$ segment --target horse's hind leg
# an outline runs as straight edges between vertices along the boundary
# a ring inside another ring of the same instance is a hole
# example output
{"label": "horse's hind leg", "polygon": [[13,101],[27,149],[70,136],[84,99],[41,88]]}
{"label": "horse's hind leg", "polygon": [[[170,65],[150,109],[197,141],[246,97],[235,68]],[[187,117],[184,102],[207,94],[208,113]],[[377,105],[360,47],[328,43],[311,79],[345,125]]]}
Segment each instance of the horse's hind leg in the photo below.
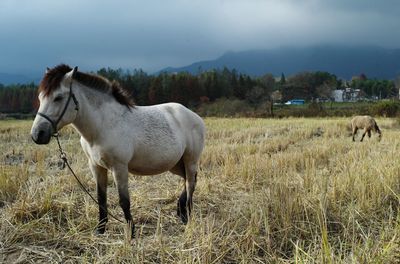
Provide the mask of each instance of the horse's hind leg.
{"label": "horse's hind leg", "polygon": [[170,171],[175,174],[181,176],[185,181],[184,188],[178,200],[177,205],[177,215],[182,218],[182,220],[185,224],[187,221],[187,216],[184,217],[184,220],[182,217],[184,213],[185,211],[186,213],[187,190],[186,185],[186,174],[185,165],[183,161],[183,156],[179,161]]}
{"label": "horse's hind leg", "polygon": [[190,215],[193,203],[192,201],[193,193],[194,193],[197,180],[197,164],[189,164],[187,165],[185,161],[185,186],[183,192],[182,192],[178,201],[177,212],[178,214],[181,218],[182,222],[186,224]]}
{"label": "horse's hind leg", "polygon": [[177,205],[177,215],[181,218],[182,222],[186,224],[188,220],[186,211],[187,193],[186,186],[186,182],[184,188],[184,189],[181,194],[178,200]]}
{"label": "horse's hind leg", "polygon": [[368,137],[371,138],[371,130],[368,130],[367,134],[368,132]]}
{"label": "horse's hind leg", "polygon": [[119,204],[121,207],[123,211],[126,221],[131,228],[131,236],[133,239],[134,235],[135,227],[133,223],[132,218],[130,211],[130,199],[128,187],[128,171],[127,166],[121,166],[121,167],[113,169],[113,175],[117,185],[119,197]]}
{"label": "horse's hind leg", "polygon": [[357,132],[358,128],[356,127],[355,126],[352,130],[352,139],[353,143],[355,140],[355,136]]}
{"label": "horse's hind leg", "polygon": [[96,165],[89,160],[89,166],[92,173],[95,176],[96,180],[97,192],[97,196],[99,207],[99,222],[96,229],[96,234],[104,234],[106,226],[107,221],[108,223],[107,202],[107,171],[106,169]]}

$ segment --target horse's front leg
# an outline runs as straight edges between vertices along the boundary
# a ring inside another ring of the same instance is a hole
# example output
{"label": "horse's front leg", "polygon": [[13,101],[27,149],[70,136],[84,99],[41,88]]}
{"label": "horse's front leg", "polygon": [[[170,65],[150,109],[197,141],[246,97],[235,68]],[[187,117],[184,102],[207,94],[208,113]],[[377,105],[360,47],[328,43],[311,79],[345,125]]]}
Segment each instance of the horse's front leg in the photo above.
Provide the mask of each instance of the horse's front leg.
{"label": "horse's front leg", "polygon": [[134,235],[135,227],[133,223],[132,218],[130,211],[130,199],[128,187],[128,167],[127,165],[125,166],[117,166],[113,168],[113,175],[114,179],[116,182],[118,190],[119,198],[119,203],[124,213],[125,218],[128,224],[131,228],[131,237],[134,238]]}
{"label": "horse's front leg", "polygon": [[366,129],[364,129],[364,133],[362,135],[360,142],[362,142],[368,130]]}
{"label": "horse's front leg", "polygon": [[106,226],[107,221],[108,223],[107,202],[107,169],[106,169],[95,164],[89,160],[89,166],[92,173],[96,179],[97,191],[97,196],[99,207],[99,222],[96,229],[96,234],[104,234]]}

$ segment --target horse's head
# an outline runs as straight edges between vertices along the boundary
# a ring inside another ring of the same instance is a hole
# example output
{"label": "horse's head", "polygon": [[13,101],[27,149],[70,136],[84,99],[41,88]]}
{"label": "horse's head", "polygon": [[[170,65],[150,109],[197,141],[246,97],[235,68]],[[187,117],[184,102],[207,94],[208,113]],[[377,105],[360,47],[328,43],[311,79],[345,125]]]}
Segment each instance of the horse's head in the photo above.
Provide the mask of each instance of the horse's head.
{"label": "horse's head", "polygon": [[77,70],[77,66],[73,69],[66,65],[60,65],[52,69],[47,69],[39,87],[39,97],[40,106],[37,114],[34,120],[31,130],[31,137],[36,144],[48,144],[52,135],[56,134],[58,130],[74,121],[77,115],[78,103],[72,90],[73,78],[74,75]]}
{"label": "horse's head", "polygon": [[382,137],[382,133],[380,130],[378,133],[378,141],[381,141]]}

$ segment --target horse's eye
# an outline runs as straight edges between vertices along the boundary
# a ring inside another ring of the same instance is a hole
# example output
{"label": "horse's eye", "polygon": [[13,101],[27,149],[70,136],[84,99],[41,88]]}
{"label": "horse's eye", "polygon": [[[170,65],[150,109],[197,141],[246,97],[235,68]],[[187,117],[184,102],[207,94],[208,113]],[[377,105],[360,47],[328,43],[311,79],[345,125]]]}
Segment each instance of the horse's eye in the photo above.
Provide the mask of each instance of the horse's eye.
{"label": "horse's eye", "polygon": [[58,102],[62,100],[64,98],[61,96],[57,96],[54,100],[54,102]]}

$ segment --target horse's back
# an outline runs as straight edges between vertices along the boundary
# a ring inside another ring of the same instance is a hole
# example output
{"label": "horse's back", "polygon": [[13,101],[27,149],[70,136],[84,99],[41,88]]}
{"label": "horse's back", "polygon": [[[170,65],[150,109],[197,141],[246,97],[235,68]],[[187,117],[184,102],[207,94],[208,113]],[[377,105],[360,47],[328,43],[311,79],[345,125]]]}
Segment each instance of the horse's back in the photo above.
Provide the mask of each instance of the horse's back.
{"label": "horse's back", "polygon": [[372,117],[368,115],[361,115],[359,116],[355,116],[351,121],[352,127],[355,128],[355,127],[359,128],[374,127],[376,124],[376,122],[373,117]]}
{"label": "horse's back", "polygon": [[168,103],[160,105],[160,107],[165,107],[166,111],[167,114],[171,116],[174,121],[177,124],[181,126],[185,126],[188,128],[194,129],[198,129],[205,133],[205,126],[203,120],[195,113],[189,109],[182,105],[177,103]]}
{"label": "horse's back", "polygon": [[166,103],[158,105],[158,106],[164,114],[167,119],[172,127],[186,134],[186,136],[191,136],[189,135],[199,137],[195,139],[201,141],[201,144],[204,144],[205,132],[205,126],[203,121],[201,117],[200,117],[195,113],[189,109],[182,105],[177,103]]}

